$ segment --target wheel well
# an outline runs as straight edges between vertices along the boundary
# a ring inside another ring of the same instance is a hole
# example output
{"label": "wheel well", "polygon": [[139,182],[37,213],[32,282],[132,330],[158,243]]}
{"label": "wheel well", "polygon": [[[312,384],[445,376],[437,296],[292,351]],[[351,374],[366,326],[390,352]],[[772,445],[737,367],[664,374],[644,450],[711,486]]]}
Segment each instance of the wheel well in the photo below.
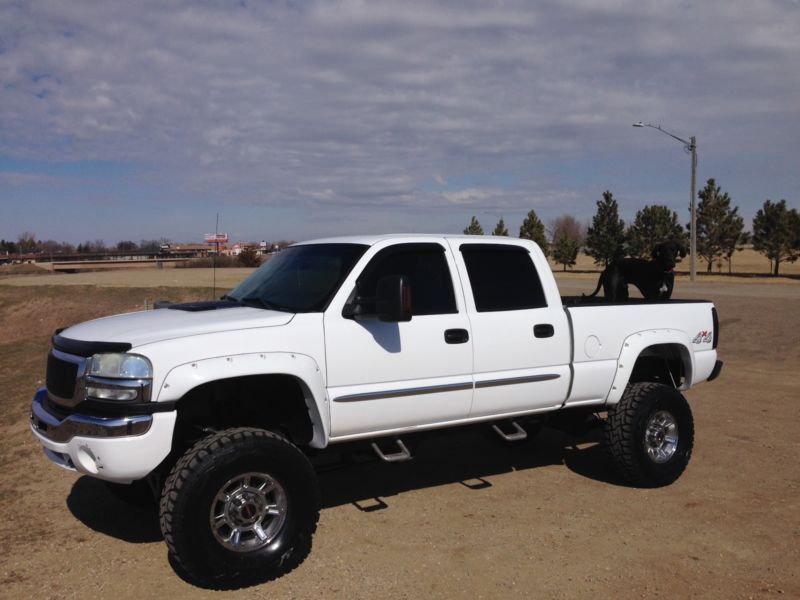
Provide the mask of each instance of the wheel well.
{"label": "wheel well", "polygon": [[658,344],[644,349],[638,357],[629,381],[630,383],[645,382],[655,382],[664,384],[674,388],[679,389],[683,386],[690,371],[690,361],[686,350],[681,344]]}
{"label": "wheel well", "polygon": [[176,442],[183,446],[214,431],[235,427],[255,427],[280,432],[296,445],[305,446],[311,441],[313,434],[313,425],[306,402],[303,384],[296,378],[289,375],[256,375],[224,379],[206,383],[192,389],[179,400],[177,406],[178,414],[175,431]]}

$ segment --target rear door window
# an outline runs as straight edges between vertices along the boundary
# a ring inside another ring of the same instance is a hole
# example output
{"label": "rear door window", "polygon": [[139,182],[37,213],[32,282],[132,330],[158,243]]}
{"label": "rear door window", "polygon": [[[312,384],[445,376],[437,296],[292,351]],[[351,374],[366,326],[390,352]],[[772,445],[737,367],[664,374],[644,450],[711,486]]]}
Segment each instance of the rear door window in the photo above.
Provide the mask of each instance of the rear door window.
{"label": "rear door window", "polygon": [[547,304],[539,276],[528,251],[520,246],[493,244],[462,244],[460,248],[466,267],[476,306],[477,312],[488,312],[518,310],[547,307]]}

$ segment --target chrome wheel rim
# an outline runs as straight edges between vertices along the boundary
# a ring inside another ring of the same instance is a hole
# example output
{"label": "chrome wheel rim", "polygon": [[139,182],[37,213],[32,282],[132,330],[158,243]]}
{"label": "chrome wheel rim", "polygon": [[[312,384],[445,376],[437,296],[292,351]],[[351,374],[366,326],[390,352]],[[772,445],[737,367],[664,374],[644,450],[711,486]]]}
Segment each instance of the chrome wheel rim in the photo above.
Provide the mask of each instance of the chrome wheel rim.
{"label": "chrome wheel rim", "polygon": [[284,489],[276,480],[266,473],[249,472],[230,479],[221,487],[211,503],[210,518],[211,529],[215,538],[223,547],[236,552],[250,552],[265,547],[273,541],[281,530],[286,520],[287,512],[287,498]]}
{"label": "chrome wheel rim", "polygon": [[666,411],[658,411],[651,416],[646,425],[644,439],[645,448],[650,459],[654,462],[660,464],[668,462],[674,455],[677,449],[679,437],[678,425],[673,415]]}

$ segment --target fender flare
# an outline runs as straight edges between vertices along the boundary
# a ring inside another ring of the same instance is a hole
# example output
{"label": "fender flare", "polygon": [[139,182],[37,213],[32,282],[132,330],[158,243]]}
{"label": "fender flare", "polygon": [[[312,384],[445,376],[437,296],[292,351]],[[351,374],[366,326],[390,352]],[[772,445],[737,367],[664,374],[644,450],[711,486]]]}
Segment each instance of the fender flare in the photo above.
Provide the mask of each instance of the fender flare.
{"label": "fender flare", "polygon": [[283,352],[265,352],[227,355],[190,362],[175,366],[167,373],[157,394],[157,402],[176,401],[198,386],[215,381],[253,375],[286,375],[296,379],[301,388],[313,427],[313,435],[310,445],[315,448],[323,448],[327,445],[330,434],[330,413],[326,389],[320,367],[312,357],[303,354]]}
{"label": "fender flare", "polygon": [[673,329],[655,329],[634,333],[625,339],[617,363],[616,373],[609,393],[606,400],[606,405],[615,405],[620,401],[632,374],[636,362],[643,351],[651,346],[660,345],[676,345],[681,346],[685,369],[685,382],[681,389],[685,389],[691,386],[695,370],[694,357],[691,340],[685,332]]}

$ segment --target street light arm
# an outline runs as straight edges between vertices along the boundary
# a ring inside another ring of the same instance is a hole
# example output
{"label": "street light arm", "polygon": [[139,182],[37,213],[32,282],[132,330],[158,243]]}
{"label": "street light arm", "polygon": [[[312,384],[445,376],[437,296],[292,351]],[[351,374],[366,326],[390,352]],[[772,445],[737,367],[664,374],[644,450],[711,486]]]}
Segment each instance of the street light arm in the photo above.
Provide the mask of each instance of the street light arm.
{"label": "street light arm", "polygon": [[690,141],[688,141],[677,136],[664,129],[661,125],[655,125],[648,123],[638,122],[633,124],[634,127],[649,127],[657,130],[673,138],[682,143],[690,150],[691,150],[694,144]]}

